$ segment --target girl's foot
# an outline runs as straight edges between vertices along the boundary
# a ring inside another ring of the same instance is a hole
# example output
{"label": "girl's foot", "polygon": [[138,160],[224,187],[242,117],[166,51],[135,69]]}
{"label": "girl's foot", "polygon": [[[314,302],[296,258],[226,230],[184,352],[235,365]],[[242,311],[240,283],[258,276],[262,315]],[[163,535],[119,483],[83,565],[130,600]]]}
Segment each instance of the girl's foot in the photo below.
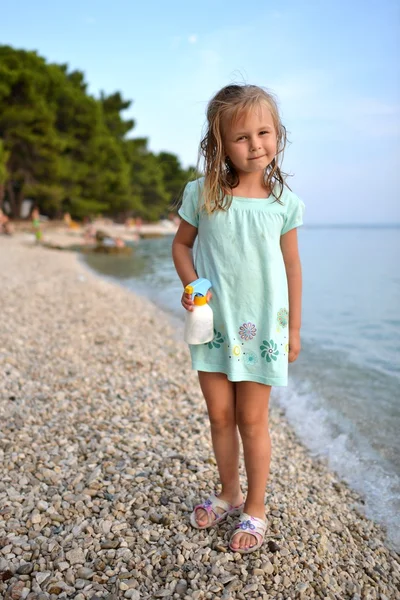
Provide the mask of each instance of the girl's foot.
{"label": "girl's foot", "polygon": [[[227,512],[227,506],[223,506],[224,502],[229,504],[233,509],[240,510],[243,508],[243,496],[241,492],[235,495],[229,495],[223,492],[221,492],[218,496],[214,495],[218,500],[223,501],[220,506],[216,505],[212,508],[211,513],[200,505],[194,509],[194,519],[198,527],[203,527],[210,526],[220,518],[216,515],[222,515]],[[234,512],[233,510],[228,512]]]}
{"label": "girl's foot", "polygon": [[[229,542],[229,548],[234,552],[245,554],[253,552],[259,549],[263,544],[267,527],[266,521],[243,512],[240,517],[239,521],[236,525]],[[246,539],[252,540],[249,543]]]}
{"label": "girl's foot", "polygon": [[[247,518],[242,523],[242,516],[231,538],[230,545],[231,550],[242,552],[250,552],[256,550],[262,543],[265,532],[262,532],[263,527],[263,523],[266,524],[265,510],[263,506],[262,509],[249,511],[245,507],[242,514],[246,514]],[[252,531],[257,532],[261,535],[253,535]]]}

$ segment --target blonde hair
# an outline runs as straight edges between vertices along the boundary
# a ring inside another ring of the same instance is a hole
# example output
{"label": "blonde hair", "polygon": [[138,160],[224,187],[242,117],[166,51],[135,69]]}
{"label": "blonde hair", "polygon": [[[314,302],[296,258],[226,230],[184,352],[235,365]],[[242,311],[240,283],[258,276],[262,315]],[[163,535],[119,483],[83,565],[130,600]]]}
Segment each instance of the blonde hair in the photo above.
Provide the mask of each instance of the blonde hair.
{"label": "blonde hair", "polygon": [[273,95],[262,88],[254,85],[226,85],[209,102],[207,110],[207,130],[200,144],[198,165],[197,170],[201,161],[204,160],[204,186],[203,190],[204,208],[209,214],[217,210],[226,210],[230,205],[232,198],[232,190],[239,185],[239,177],[233,165],[225,155],[222,134],[222,127],[224,123],[233,123],[244,113],[263,104],[267,106],[271,113],[277,137],[277,154],[265,170],[264,182],[266,189],[270,190],[275,199],[279,202],[284,188],[286,175],[280,167],[287,141],[286,129],[281,122],[277,103]]}

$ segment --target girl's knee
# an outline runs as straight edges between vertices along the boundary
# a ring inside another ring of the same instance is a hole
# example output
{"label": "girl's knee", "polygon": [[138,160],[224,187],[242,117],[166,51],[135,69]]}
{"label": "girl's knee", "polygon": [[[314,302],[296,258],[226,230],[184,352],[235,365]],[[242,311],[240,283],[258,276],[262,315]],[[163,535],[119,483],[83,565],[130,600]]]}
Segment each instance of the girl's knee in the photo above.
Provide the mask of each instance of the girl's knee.
{"label": "girl's knee", "polygon": [[255,417],[247,415],[242,414],[238,415],[237,422],[238,427],[241,434],[243,436],[254,438],[267,434],[269,430],[268,423],[268,415]]}
{"label": "girl's knee", "polygon": [[232,428],[236,427],[236,423],[234,413],[231,411],[220,411],[213,413],[209,413],[209,417],[211,428],[215,431],[221,431]]}

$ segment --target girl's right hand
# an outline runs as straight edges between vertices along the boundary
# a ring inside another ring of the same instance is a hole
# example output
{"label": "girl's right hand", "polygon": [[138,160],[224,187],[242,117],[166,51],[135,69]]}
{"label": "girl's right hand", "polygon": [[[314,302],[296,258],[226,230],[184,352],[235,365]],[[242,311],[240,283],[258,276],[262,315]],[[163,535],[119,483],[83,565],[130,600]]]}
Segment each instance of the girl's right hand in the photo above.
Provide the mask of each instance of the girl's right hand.
{"label": "girl's right hand", "polygon": [[[194,307],[194,303],[192,299],[192,295],[187,293],[183,292],[181,301],[182,305],[185,309],[189,311],[193,311]],[[212,297],[212,294],[209,290],[206,295],[207,299],[207,303],[209,302]]]}

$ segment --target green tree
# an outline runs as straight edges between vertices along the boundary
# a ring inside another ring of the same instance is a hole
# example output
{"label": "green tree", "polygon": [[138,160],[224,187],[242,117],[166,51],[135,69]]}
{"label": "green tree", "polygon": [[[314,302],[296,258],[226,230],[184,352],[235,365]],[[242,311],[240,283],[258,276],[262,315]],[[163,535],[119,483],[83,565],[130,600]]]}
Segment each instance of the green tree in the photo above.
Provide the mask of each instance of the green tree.
{"label": "green tree", "polygon": [[5,188],[7,181],[8,173],[7,168],[7,164],[9,153],[5,150],[3,140],[0,139],[0,209],[2,209],[5,192]]}
{"label": "green tree", "polygon": [[169,200],[169,195],[165,187],[163,173],[156,156],[147,149],[147,138],[127,139],[125,149],[130,166],[131,188],[134,196],[137,200],[137,214],[150,221],[154,221],[160,218],[168,204]]}
{"label": "green tree", "polygon": [[32,52],[15,51],[8,47],[1,47],[0,74],[0,136],[3,140],[5,149],[9,155],[7,163],[8,176],[6,186],[6,192],[12,216],[19,216],[24,198],[28,192],[34,194],[36,185],[44,186],[51,196],[53,186],[57,191],[57,176],[60,168],[59,155],[62,150],[62,143],[58,136],[54,126],[54,113],[51,106],[44,101],[42,89],[47,87],[48,77],[45,62]]}
{"label": "green tree", "polygon": [[177,157],[167,152],[156,155],[149,150],[146,138],[134,139],[126,137],[134,126],[134,120],[123,118],[123,114],[131,105],[131,101],[123,99],[119,92],[109,95],[102,93],[98,99],[89,94],[83,73],[79,71],[69,71],[66,64],[49,64],[35,52],[14,49],[8,46],[0,46],[0,181],[0,191],[10,204],[12,216],[19,217],[23,200],[27,197],[33,199],[43,213],[55,218],[67,210],[76,219],[100,212],[111,217],[138,215],[150,220],[156,220],[167,213],[172,201],[180,194],[189,174],[182,168]]}

